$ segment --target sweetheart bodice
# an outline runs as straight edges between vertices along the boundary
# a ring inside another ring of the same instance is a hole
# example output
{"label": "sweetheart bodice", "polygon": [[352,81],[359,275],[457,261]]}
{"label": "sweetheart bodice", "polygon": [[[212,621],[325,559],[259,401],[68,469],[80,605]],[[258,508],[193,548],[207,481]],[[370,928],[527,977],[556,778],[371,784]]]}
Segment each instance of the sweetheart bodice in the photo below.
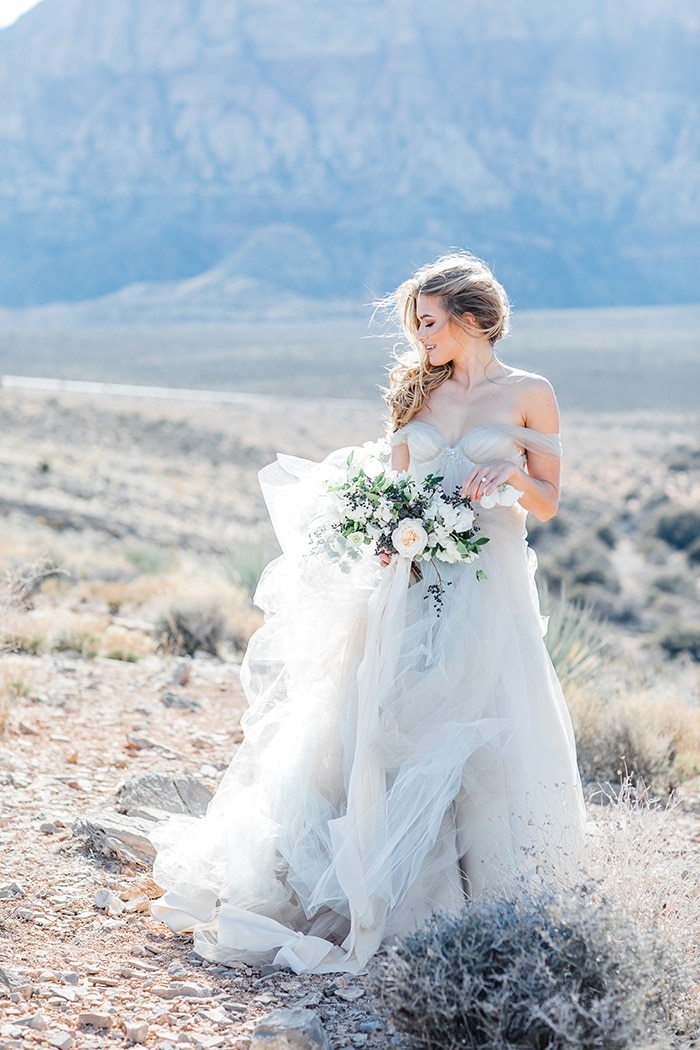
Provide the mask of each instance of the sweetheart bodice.
{"label": "sweetheart bodice", "polygon": [[496,459],[508,459],[521,467],[526,464],[528,450],[558,457],[562,454],[559,436],[555,434],[545,434],[527,427],[504,423],[488,423],[469,428],[455,444],[451,444],[433,423],[420,419],[414,419],[390,436],[393,445],[407,443],[410,456],[410,472],[418,477],[437,472],[443,474],[445,488],[449,490],[462,482],[474,465]]}

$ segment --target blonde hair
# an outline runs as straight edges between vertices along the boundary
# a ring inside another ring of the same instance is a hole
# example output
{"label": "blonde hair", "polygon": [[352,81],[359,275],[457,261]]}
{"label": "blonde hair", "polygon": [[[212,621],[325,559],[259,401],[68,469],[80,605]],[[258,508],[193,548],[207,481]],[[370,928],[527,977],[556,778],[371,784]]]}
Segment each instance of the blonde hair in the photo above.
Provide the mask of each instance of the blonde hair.
{"label": "blonde hair", "polygon": [[[419,325],[416,310],[418,294],[439,296],[451,319],[467,333],[485,335],[492,346],[508,331],[510,305],[505,290],[484,262],[467,252],[454,252],[440,257],[419,269],[380,305],[389,308],[398,319],[411,348],[407,352],[393,354],[396,362],[389,374],[390,385],[385,397],[394,430],[404,426],[424,405],[431,392],[452,375],[453,363],[433,366],[417,336]],[[464,320],[467,313],[474,318],[475,326]]]}

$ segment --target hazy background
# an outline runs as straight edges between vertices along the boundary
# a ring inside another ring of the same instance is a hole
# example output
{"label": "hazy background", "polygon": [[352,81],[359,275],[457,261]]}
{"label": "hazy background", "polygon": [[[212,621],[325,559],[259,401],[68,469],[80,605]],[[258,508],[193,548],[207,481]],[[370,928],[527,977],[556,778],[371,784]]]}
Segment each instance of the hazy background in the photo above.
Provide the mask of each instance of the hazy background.
{"label": "hazy background", "polygon": [[[367,334],[371,299],[390,290],[416,266],[452,246],[467,247],[490,263],[515,302],[516,324],[505,358],[550,373],[568,402],[580,407],[686,406],[698,377],[700,210],[700,11],[695,0],[590,0],[582,6],[554,0],[368,0],[109,0],[44,0],[0,33],[0,351],[4,373],[328,394],[373,397],[392,338]],[[0,24],[16,15],[17,5],[0,0]],[[663,357],[663,374],[643,390],[647,373]]]}

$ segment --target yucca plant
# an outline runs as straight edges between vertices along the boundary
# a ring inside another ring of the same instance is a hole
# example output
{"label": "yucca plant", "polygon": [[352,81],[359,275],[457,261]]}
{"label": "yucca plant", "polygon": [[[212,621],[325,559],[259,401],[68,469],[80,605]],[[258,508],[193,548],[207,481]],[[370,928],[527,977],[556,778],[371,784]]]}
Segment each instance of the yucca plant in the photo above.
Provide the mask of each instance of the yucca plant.
{"label": "yucca plant", "polygon": [[568,601],[563,587],[557,599],[552,599],[544,584],[541,590],[542,607],[548,618],[546,644],[559,679],[563,687],[573,683],[583,686],[598,678],[607,667],[610,650],[610,644],[603,631],[601,622],[589,603]]}

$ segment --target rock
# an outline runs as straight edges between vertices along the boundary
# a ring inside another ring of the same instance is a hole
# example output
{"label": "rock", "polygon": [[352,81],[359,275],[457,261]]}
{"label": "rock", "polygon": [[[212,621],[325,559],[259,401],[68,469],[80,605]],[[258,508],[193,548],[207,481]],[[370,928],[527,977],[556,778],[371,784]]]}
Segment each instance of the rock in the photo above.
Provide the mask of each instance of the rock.
{"label": "rock", "polygon": [[96,891],[94,901],[96,908],[106,910],[111,914],[121,914],[125,907],[123,902],[109,889],[102,888]]}
{"label": "rock", "polygon": [[379,1020],[370,1020],[358,1024],[357,1029],[360,1034],[372,1034],[382,1029],[383,1027],[383,1022]]}
{"label": "rock", "polygon": [[20,887],[18,883],[13,881],[13,882],[0,885],[0,899],[7,899],[26,896],[24,890]]}
{"label": "rock", "polygon": [[55,1030],[44,1032],[43,1039],[58,1050],[69,1050],[73,1043],[74,1037],[72,1033],[62,1030]]}
{"label": "rock", "polygon": [[10,990],[20,987],[24,982],[20,975],[13,970],[9,966],[0,967],[0,990],[3,988]]}
{"label": "rock", "polygon": [[171,680],[171,684],[176,687],[180,687],[187,684],[191,675],[192,662],[191,658],[185,658],[178,661]]}
{"label": "rock", "polygon": [[76,836],[86,838],[90,846],[104,856],[131,865],[151,867],[155,856],[155,849],[149,838],[149,833],[153,827],[152,822],[126,817],[111,813],[92,816],[81,816],[74,822],[73,831]]}
{"label": "rock", "polygon": [[301,1008],[275,1009],[260,1021],[254,1029],[249,1050],[330,1050],[330,1043],[318,1017],[314,1012]]}
{"label": "rock", "polygon": [[80,1012],[78,1022],[80,1026],[91,1026],[103,1029],[107,1029],[111,1028],[112,1022],[112,1018],[110,1014],[93,1012]]}
{"label": "rock", "polygon": [[335,989],[335,997],[346,1002],[354,1002],[365,995],[364,989],[360,987],[343,987]]}
{"label": "rock", "polygon": [[172,691],[167,691],[162,698],[162,702],[165,707],[183,710],[191,712],[201,711],[202,706],[197,700]]}
{"label": "rock", "polygon": [[229,1026],[233,1023],[231,1017],[220,1007],[210,1008],[199,1011],[197,1016],[221,1026]]}
{"label": "rock", "polygon": [[119,790],[117,807],[121,812],[130,813],[134,808],[143,807],[170,813],[200,816],[205,813],[213,794],[201,782],[190,776],[175,776],[159,773],[144,772],[131,777]]}
{"label": "rock", "polygon": [[123,910],[125,914],[144,913],[149,911],[150,907],[150,898],[145,895],[140,895],[140,896],[132,898],[123,904]]}
{"label": "rock", "polygon": [[324,998],[320,990],[312,990],[302,995],[292,1003],[290,1005],[297,1008],[309,1008],[319,1006]]}
{"label": "rock", "polygon": [[207,998],[212,995],[212,990],[206,987],[197,985],[182,981],[176,981],[166,986],[152,986],[151,993],[165,999],[170,999],[182,997]]}
{"label": "rock", "polygon": [[46,1030],[47,1025],[43,1015],[39,1010],[36,1013],[28,1017],[20,1018],[16,1019],[14,1023],[42,1032]]}
{"label": "rock", "polygon": [[51,835],[56,834],[59,830],[58,826],[52,822],[42,822],[40,825],[40,831],[47,835]]}
{"label": "rock", "polygon": [[26,735],[36,736],[40,735],[40,730],[34,726],[29,723],[23,721],[19,721],[18,728],[20,733]]}
{"label": "rock", "polygon": [[163,750],[162,746],[146,737],[136,734],[129,734],[127,737],[127,746],[132,749],[137,750]]}
{"label": "rock", "polygon": [[226,1009],[235,1013],[247,1013],[248,1009],[247,1004],[233,1000],[227,1000],[225,1004],[226,1005]]}
{"label": "rock", "polygon": [[135,1020],[124,1020],[125,1037],[128,1043],[144,1043],[147,1041],[150,1029],[147,1022]]}

